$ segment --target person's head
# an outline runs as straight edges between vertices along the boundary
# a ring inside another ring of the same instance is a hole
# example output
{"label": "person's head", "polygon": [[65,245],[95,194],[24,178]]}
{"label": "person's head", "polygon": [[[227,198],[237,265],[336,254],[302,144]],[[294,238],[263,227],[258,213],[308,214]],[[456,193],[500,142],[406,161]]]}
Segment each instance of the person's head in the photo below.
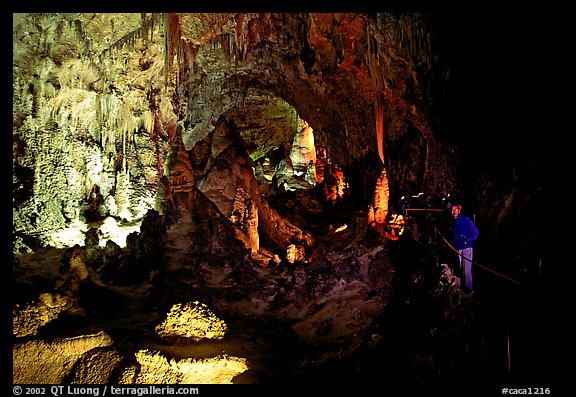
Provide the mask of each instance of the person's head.
{"label": "person's head", "polygon": [[452,205],[451,210],[451,212],[454,218],[456,218],[459,216],[462,209],[462,205],[458,204],[456,205]]}

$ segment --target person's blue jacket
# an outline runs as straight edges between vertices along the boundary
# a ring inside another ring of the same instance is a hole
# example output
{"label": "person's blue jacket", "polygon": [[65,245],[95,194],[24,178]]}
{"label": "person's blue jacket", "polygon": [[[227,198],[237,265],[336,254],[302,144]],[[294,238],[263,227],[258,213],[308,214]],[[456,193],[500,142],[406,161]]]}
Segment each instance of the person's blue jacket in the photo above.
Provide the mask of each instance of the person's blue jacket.
{"label": "person's blue jacket", "polygon": [[478,238],[479,234],[478,230],[470,218],[464,215],[460,214],[454,221],[453,227],[454,239],[454,244],[456,249],[460,250],[473,247],[474,241]]}

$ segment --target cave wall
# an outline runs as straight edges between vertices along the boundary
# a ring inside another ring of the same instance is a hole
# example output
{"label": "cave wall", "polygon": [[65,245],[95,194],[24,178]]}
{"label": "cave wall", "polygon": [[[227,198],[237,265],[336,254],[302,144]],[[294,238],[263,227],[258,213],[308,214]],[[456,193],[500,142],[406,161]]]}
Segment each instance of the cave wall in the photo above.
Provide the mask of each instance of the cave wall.
{"label": "cave wall", "polygon": [[175,119],[172,103],[158,94],[163,78],[162,41],[151,19],[142,19],[141,14],[61,14],[31,15],[14,15],[13,143],[14,191],[18,199],[13,209],[14,233],[36,236],[42,243],[59,246],[60,242],[53,233],[71,225],[88,223],[110,216],[127,221],[141,218],[154,204],[157,187],[163,171],[162,165],[168,149],[166,123]]}
{"label": "cave wall", "polygon": [[[427,119],[427,96],[419,86],[413,53],[427,50],[423,44],[417,49],[405,46],[405,33],[420,22],[417,15],[406,21],[380,15],[348,14],[14,14],[13,25],[13,153],[14,229],[17,248],[30,244],[30,235],[44,244],[57,246],[71,243],[59,238],[67,228],[81,228],[110,216],[121,222],[140,220],[148,209],[158,207],[157,197],[174,134],[180,134],[186,150],[193,156],[206,141],[222,114],[233,120],[240,106],[255,97],[279,99],[290,105],[313,128],[316,142],[326,148],[329,158],[344,169],[366,168],[367,172],[356,171],[351,190],[364,192],[356,200],[358,208],[367,207],[382,167],[387,167],[391,196],[426,190],[432,194],[445,195],[456,184],[444,144],[436,139]],[[251,138],[255,148],[265,148],[270,140],[266,135]],[[383,119],[383,130],[379,132],[377,119]],[[82,235],[72,241],[82,243]]]}

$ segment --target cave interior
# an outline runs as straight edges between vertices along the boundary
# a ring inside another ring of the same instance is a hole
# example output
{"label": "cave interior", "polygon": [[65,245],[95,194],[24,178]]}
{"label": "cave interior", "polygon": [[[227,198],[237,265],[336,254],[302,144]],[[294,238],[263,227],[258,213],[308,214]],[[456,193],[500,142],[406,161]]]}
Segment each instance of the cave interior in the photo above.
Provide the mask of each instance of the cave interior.
{"label": "cave interior", "polygon": [[[532,71],[524,63],[533,34],[493,13],[458,19],[429,12],[351,13],[220,13],[13,13],[12,274],[12,379],[19,384],[306,384],[494,389],[510,384],[550,387],[556,378],[551,333],[551,286],[559,259],[553,247],[549,214],[557,204],[554,140],[526,132],[539,127],[538,106],[525,98]],[[474,248],[474,296],[463,291],[452,245],[451,205],[458,203],[481,232]]]}

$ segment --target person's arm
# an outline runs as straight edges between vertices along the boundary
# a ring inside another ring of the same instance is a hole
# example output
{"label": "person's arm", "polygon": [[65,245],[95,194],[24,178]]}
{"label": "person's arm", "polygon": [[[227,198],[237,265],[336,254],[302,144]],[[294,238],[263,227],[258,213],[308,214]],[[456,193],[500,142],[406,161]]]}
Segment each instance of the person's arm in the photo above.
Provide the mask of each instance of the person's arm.
{"label": "person's arm", "polygon": [[474,241],[478,238],[479,234],[479,231],[472,220],[469,219],[469,227],[470,235],[466,238],[472,241]]}

